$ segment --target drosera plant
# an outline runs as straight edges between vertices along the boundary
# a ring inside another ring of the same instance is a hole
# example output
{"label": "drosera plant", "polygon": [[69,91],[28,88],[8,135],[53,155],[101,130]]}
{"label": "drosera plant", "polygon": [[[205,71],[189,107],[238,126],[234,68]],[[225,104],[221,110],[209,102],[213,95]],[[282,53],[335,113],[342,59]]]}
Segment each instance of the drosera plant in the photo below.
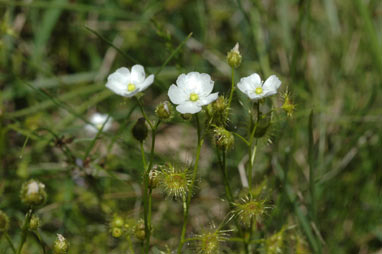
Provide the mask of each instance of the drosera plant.
{"label": "drosera plant", "polygon": [[[125,0],[96,2],[86,1],[23,1],[3,0],[0,42],[1,67],[0,144],[0,209],[8,216],[7,231],[17,250],[21,237],[18,225],[22,226],[28,207],[19,203],[18,192],[19,182],[32,178],[45,182],[49,196],[45,205],[36,208],[34,214],[40,217],[40,227],[32,215],[27,240],[21,252],[41,252],[31,234],[36,231],[51,245],[59,232],[71,242],[71,253],[97,252],[108,253],[140,253],[145,239],[143,192],[143,163],[139,155],[140,141],[134,140],[130,132],[139,114],[135,97],[118,97],[105,87],[104,77],[122,66],[144,65],[146,73],[155,74],[155,84],[147,89],[141,100],[149,120],[155,123],[160,114],[161,123],[157,131],[154,164],[149,174],[149,187],[152,191],[152,227],[149,253],[175,253],[178,246],[183,219],[182,199],[159,194],[159,166],[169,163],[192,173],[195,161],[194,143],[195,115],[181,115],[190,120],[184,122],[165,93],[179,74],[193,71],[208,73],[215,82],[215,92],[219,91],[219,97],[198,113],[204,140],[195,187],[192,191],[190,211],[182,253],[195,253],[192,243],[186,241],[195,234],[202,234],[207,221],[220,221],[225,214],[233,215],[236,207],[248,199],[263,202],[253,191],[265,177],[270,180],[265,212],[244,224],[236,214],[223,228],[233,230],[223,241],[219,253],[265,253],[275,251],[285,253],[309,253],[303,243],[308,243],[313,253],[325,253],[378,252],[380,248],[380,157],[380,102],[379,98],[382,63],[382,46],[378,44],[381,1],[352,1],[348,4],[338,1],[218,1],[154,1],[137,1]],[[253,101],[237,87],[238,81],[255,72],[264,80],[274,74],[283,82],[276,94]],[[94,136],[81,138],[86,131],[81,128],[90,123],[89,113],[98,111],[113,116],[113,129],[95,127]],[[134,251],[127,250],[127,230],[116,226],[112,232],[104,228],[116,212],[125,220],[143,221],[139,227],[130,227]],[[296,231],[284,230],[284,240],[297,233],[292,242],[284,241],[282,248],[277,248],[275,236],[285,224],[295,224]],[[142,141],[147,164],[150,157],[151,129],[146,119],[147,138]],[[13,253],[3,232],[0,237],[0,252]],[[154,107],[164,100],[169,100],[154,114]],[[187,33],[192,30],[195,36],[187,41]],[[294,252],[285,247],[292,243],[296,245]],[[253,153],[252,178],[248,178]],[[185,49],[179,54],[173,50],[178,46]],[[255,125],[251,149],[248,143]],[[297,112],[292,96],[296,97],[299,107]],[[228,51],[226,65],[222,48]],[[155,32],[150,29],[150,21],[155,24]],[[174,113],[168,119],[169,105]],[[80,27],[84,25],[92,27],[85,31]],[[47,224],[50,216],[56,218]]]}
{"label": "drosera plant", "polygon": [[[158,188],[168,197],[182,202],[183,218],[177,250],[178,254],[185,252],[185,243],[194,240],[198,243],[198,253],[220,253],[220,242],[229,241],[227,232],[231,232],[229,223],[234,222],[233,238],[243,246],[241,250],[245,253],[253,253],[256,244],[264,240],[255,236],[256,226],[271,207],[267,205],[268,200],[257,191],[264,185],[255,186],[253,174],[259,138],[265,137],[268,130],[273,123],[272,119],[273,115],[284,111],[290,117],[295,107],[287,90],[283,95],[284,103],[280,108],[267,101],[267,97],[277,94],[282,82],[277,76],[272,75],[262,82],[259,74],[255,73],[242,78],[236,85],[234,75],[234,70],[240,67],[242,59],[238,43],[227,55],[227,61],[232,69],[232,85],[227,97],[214,92],[214,82],[209,74],[196,72],[183,73],[178,76],[175,83],[170,86],[167,93],[170,101],[163,101],[155,109],[155,120],[152,120],[146,112],[141,100],[143,93],[154,81],[155,75],[146,76],[143,66],[135,65],[130,69],[123,67],[118,69],[108,77],[106,87],[118,95],[129,98],[134,97],[142,115],[133,126],[132,135],[139,142],[142,160],[143,217],[133,226],[129,225],[130,230],[142,243],[142,253],[149,253],[152,246],[151,237],[153,233],[152,216],[152,195],[153,189]],[[230,219],[214,230],[208,230],[194,238],[186,239],[190,219],[189,217],[192,197],[196,194],[195,189],[199,173],[199,163],[201,155],[201,149],[207,136],[211,136],[211,140],[215,145],[217,159],[221,169],[226,198],[230,210],[226,216]],[[196,151],[191,165],[186,166],[170,161],[157,165],[155,159],[155,144],[158,128],[163,121],[171,122],[175,114],[172,104],[185,121],[193,119],[197,130]],[[245,175],[245,183],[242,190],[232,190],[227,164],[228,153],[236,144],[235,137],[246,145],[248,150]],[[248,129],[245,136],[230,129],[231,118],[236,108],[232,107],[235,91],[240,91],[248,100]],[[123,225],[123,219],[117,216],[111,222],[111,233],[113,237],[120,238],[126,229]],[[144,143],[151,132],[151,145],[147,159]],[[132,252],[135,248],[129,237],[129,248]],[[247,194],[236,195],[240,192]],[[223,226],[229,228],[224,231]]]}

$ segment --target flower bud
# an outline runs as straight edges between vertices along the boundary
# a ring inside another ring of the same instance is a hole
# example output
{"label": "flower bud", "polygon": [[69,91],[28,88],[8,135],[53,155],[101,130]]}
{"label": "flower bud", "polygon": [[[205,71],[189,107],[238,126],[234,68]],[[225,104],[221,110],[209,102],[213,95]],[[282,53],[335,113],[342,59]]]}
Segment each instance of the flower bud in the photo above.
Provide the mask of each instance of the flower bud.
{"label": "flower bud", "polygon": [[221,251],[221,247],[222,243],[228,240],[228,232],[231,230],[220,230],[213,227],[213,228],[206,230],[201,234],[200,235],[196,235],[195,240],[196,238],[196,248],[198,252],[196,253],[211,254],[216,253],[220,253]]}
{"label": "flower bud", "polygon": [[265,210],[269,208],[265,206],[266,200],[264,199],[257,198],[250,194],[247,194],[245,197],[241,198],[240,202],[236,203],[233,203],[234,207],[233,213],[243,225],[248,226],[252,223],[253,220],[258,220],[265,214]]}
{"label": "flower bud", "polygon": [[175,167],[175,166],[169,163],[162,166],[160,173],[158,176],[158,180],[159,186],[164,193],[171,197],[176,199],[185,197],[190,190],[191,182],[192,182],[190,172],[188,168]]}
{"label": "flower bud", "polygon": [[191,120],[192,116],[192,114],[191,114],[185,113],[187,114],[181,114],[181,116],[184,120],[189,121],[187,120]]}
{"label": "flower bud", "polygon": [[22,185],[20,194],[22,202],[27,205],[31,207],[36,207],[40,206],[44,204],[47,198],[47,194],[45,190],[45,185],[42,183],[36,180],[31,179]]}
{"label": "flower bud", "polygon": [[145,225],[143,220],[141,219],[140,219],[135,226],[134,233],[135,237],[140,240],[143,241],[144,241],[145,237]]}
{"label": "flower bud", "polygon": [[217,100],[207,106],[207,114],[208,116],[207,121],[207,125],[210,126],[218,126],[225,127],[227,124],[229,120],[229,110],[228,100],[223,96],[219,96]]}
{"label": "flower bud", "polygon": [[112,235],[114,238],[118,238],[121,237],[123,232],[121,228],[117,227],[113,227],[115,228],[112,228]]}
{"label": "flower bud", "polygon": [[274,254],[285,253],[285,240],[285,236],[284,231],[285,233],[285,228],[283,227],[280,231],[267,238],[265,241],[264,249],[265,253]]}
{"label": "flower bud", "polygon": [[148,127],[147,127],[145,118],[141,117],[143,118],[139,118],[135,124],[132,130],[132,135],[133,133],[134,138],[141,142],[143,142],[146,138],[148,134]]}
{"label": "flower bud", "polygon": [[120,228],[124,226],[124,221],[122,217],[118,215],[114,215],[113,220],[111,222],[111,227],[116,227]]}
{"label": "flower bud", "polygon": [[156,164],[153,169],[149,172],[149,180],[148,185],[149,183],[149,188],[152,189],[156,188],[158,184],[158,176],[160,172],[157,170],[158,166]]}
{"label": "flower bud", "polygon": [[233,134],[224,128],[222,127],[216,127],[214,130],[214,134],[213,136],[215,143],[217,147],[223,149],[227,151],[228,150],[234,145],[234,138]]}
{"label": "flower bud", "polygon": [[296,107],[296,105],[292,103],[291,98],[290,100],[290,95],[288,91],[286,91],[284,95],[281,96],[284,98],[284,102],[282,106],[281,107],[286,113],[288,117],[292,117]]}
{"label": "flower bud", "polygon": [[40,224],[40,220],[38,216],[34,214],[33,214],[30,220],[29,225],[29,229],[33,231],[37,230],[39,228]]}
{"label": "flower bud", "polygon": [[0,236],[2,232],[7,232],[9,228],[9,218],[4,212],[0,210]]}
{"label": "flower bud", "polygon": [[66,254],[68,253],[69,245],[68,241],[60,234],[57,234],[57,237],[53,245],[53,254]]}
{"label": "flower bud", "polygon": [[156,114],[159,119],[166,121],[166,120],[170,120],[173,116],[175,114],[173,114],[174,112],[172,104],[168,101],[163,101],[165,102],[161,102],[157,107],[155,111]]}
{"label": "flower bud", "polygon": [[242,57],[239,51],[239,43],[236,43],[236,44],[232,50],[227,53],[227,61],[229,65],[233,68],[238,68],[240,66],[242,59]]}

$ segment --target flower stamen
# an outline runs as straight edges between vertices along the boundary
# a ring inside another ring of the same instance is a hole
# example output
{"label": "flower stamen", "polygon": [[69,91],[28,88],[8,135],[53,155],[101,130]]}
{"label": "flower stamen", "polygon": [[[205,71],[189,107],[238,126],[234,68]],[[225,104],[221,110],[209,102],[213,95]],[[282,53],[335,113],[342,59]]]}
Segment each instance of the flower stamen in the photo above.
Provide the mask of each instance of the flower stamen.
{"label": "flower stamen", "polygon": [[263,93],[263,91],[262,87],[258,87],[255,89],[255,93],[258,94],[258,95]]}
{"label": "flower stamen", "polygon": [[131,92],[135,90],[136,88],[136,86],[134,84],[130,83],[129,82],[127,89],[130,93]]}
{"label": "flower stamen", "polygon": [[191,93],[190,96],[190,101],[194,102],[198,100],[199,98],[198,94],[194,93]]}

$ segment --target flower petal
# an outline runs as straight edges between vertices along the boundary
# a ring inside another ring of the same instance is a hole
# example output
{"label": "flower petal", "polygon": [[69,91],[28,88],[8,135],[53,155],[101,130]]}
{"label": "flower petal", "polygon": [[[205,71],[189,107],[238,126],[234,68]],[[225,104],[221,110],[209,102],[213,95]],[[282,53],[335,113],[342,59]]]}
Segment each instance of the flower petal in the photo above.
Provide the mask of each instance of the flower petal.
{"label": "flower petal", "polygon": [[266,96],[263,94],[265,93],[261,94],[256,94],[255,92],[251,92],[247,94],[249,98],[253,101],[256,101]]}
{"label": "flower petal", "polygon": [[172,103],[176,104],[180,104],[184,103],[187,99],[187,96],[184,91],[180,88],[173,84],[172,84],[169,89],[168,91],[168,95]]}
{"label": "flower petal", "polygon": [[118,73],[124,76],[129,76],[130,74],[130,73],[129,69],[125,67],[122,67],[118,69],[117,68],[116,73]]}
{"label": "flower petal", "polygon": [[250,87],[250,82],[245,79],[247,78],[241,78],[237,85],[237,86],[241,92],[246,93],[244,94],[248,94],[249,89],[250,91],[251,85]]}
{"label": "flower petal", "polygon": [[189,113],[190,114],[194,114],[200,112],[202,108],[194,103],[190,102],[185,102],[185,103],[178,105],[176,108],[177,111],[183,114]]}
{"label": "flower petal", "polygon": [[201,87],[199,88],[200,90],[200,95],[205,96],[209,95],[212,91],[214,86],[214,82],[211,79],[210,75],[205,73],[201,73],[199,76],[200,82]]}
{"label": "flower petal", "polygon": [[180,88],[188,95],[192,93],[197,93],[195,94],[201,95],[202,89],[202,80],[200,76],[200,73],[196,72],[191,72],[185,75],[183,74],[179,76],[177,82],[178,82],[179,79],[179,84],[177,83],[178,87]]}
{"label": "flower petal", "polygon": [[114,73],[110,74],[107,79],[106,87],[113,91],[115,93],[119,95],[124,96],[126,92],[127,88],[127,85],[130,79],[130,72],[127,67],[122,67],[118,69],[117,69]]}
{"label": "flower petal", "polygon": [[134,65],[131,70],[131,75],[130,80],[131,78],[130,82],[137,85],[138,84],[142,83],[145,79],[145,73],[144,69],[142,65]]}
{"label": "flower petal", "polygon": [[205,97],[200,98],[197,102],[198,107],[199,106],[202,106],[207,105],[214,101],[218,98],[218,92],[214,93],[213,93]]}
{"label": "flower petal", "polygon": [[183,73],[184,74],[180,74],[177,79],[176,82],[177,86],[182,89],[186,87],[186,79],[187,75]]}
{"label": "flower petal", "polygon": [[149,75],[140,85],[139,83],[138,87],[140,92],[144,91],[145,89],[151,85],[154,81],[154,74]]}
{"label": "flower petal", "polygon": [[129,97],[133,97],[135,95],[139,92],[141,91],[138,89],[133,90],[135,91],[129,92],[127,90],[123,96],[129,98]]}
{"label": "flower petal", "polygon": [[263,94],[261,95],[264,97],[266,97],[277,94],[277,90],[264,90]]}
{"label": "flower petal", "polygon": [[260,76],[256,73],[255,73],[251,74],[251,75],[247,77],[251,82],[252,84],[257,85],[261,85],[261,80]]}
{"label": "flower petal", "polygon": [[125,83],[123,83],[118,80],[114,80],[110,79],[106,84],[107,89],[108,88],[115,93],[122,96],[126,96],[125,95],[127,91],[127,84]]}
{"label": "flower petal", "polygon": [[263,88],[265,92],[270,91],[276,91],[277,93],[277,89],[280,87],[281,83],[281,82],[276,75],[272,75],[264,82],[263,87]]}
{"label": "flower petal", "polygon": [[[246,94],[246,95],[252,99],[254,97],[253,92],[254,92],[257,87],[261,87],[261,80],[260,76],[256,73],[255,73],[251,75],[240,79],[239,83],[237,85],[240,91],[241,91]],[[258,97],[258,95],[254,96],[256,97]]]}
{"label": "flower petal", "polygon": [[108,76],[107,80],[110,81],[117,81],[123,83],[129,82],[130,78],[130,71],[125,67],[124,67],[117,69],[117,70]]}

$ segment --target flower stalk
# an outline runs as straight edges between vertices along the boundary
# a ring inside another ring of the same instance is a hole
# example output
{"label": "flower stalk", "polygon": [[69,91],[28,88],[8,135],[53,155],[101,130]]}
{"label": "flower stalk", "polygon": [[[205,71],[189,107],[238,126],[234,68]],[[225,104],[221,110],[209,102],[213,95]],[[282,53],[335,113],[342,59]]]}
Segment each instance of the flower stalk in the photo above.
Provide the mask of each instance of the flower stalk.
{"label": "flower stalk", "polygon": [[195,115],[195,116],[197,127],[198,145],[197,143],[196,157],[193,171],[192,175],[192,179],[189,191],[187,195],[187,198],[185,204],[183,201],[184,211],[184,216],[182,229],[181,234],[181,238],[178,247],[177,253],[180,254],[182,251],[183,246],[185,242],[185,235],[188,222],[189,212],[189,208],[192,195],[192,191],[194,187],[197,174],[198,170],[198,166],[200,155],[201,148],[204,142],[204,140],[201,135],[201,129],[198,114]]}
{"label": "flower stalk", "polygon": [[6,239],[14,254],[18,253],[17,252],[16,248],[12,241],[7,232],[5,232],[4,235]]}
{"label": "flower stalk", "polygon": [[233,95],[235,89],[234,74],[234,69],[232,66],[231,71],[232,69],[231,78],[231,89],[228,103],[228,107],[230,107],[233,96]]}
{"label": "flower stalk", "polygon": [[141,149],[142,159],[144,166],[144,214],[145,236],[144,247],[143,249],[144,253],[148,253],[150,246],[150,241],[152,228],[151,224],[152,210],[152,188],[149,187],[149,175],[153,165],[155,148],[156,132],[158,127],[162,120],[158,120],[154,127],[148,119],[145,113],[141,104],[139,103],[142,113],[148,122],[151,128],[152,134],[152,139],[150,155],[149,164],[147,165],[143,146],[143,142],[141,142]]}
{"label": "flower stalk", "polygon": [[22,233],[21,240],[20,244],[16,253],[19,254],[21,253],[23,246],[27,238],[27,235],[29,224],[33,214],[33,210],[31,209],[27,212],[26,216],[22,229]]}

